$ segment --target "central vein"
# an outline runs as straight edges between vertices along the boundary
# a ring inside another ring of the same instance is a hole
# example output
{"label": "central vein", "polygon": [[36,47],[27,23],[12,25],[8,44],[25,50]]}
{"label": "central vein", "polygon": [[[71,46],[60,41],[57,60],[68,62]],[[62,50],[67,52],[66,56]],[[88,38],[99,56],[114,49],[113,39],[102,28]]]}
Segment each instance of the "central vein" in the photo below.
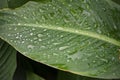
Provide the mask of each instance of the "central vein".
{"label": "central vein", "polygon": [[56,30],[61,31],[72,33],[79,35],[84,35],[90,37],[97,38],[97,39],[105,41],[120,47],[120,42],[112,38],[110,38],[104,35],[94,33],[94,32],[87,31],[74,29],[72,28],[70,28],[66,27],[68,28],[63,27],[65,28],[59,27],[58,27],[50,25],[44,25],[30,24],[19,24],[21,25],[15,24],[10,24],[8,25],[12,25],[17,26],[15,25],[20,26],[26,26],[35,27],[44,28],[52,30]]}

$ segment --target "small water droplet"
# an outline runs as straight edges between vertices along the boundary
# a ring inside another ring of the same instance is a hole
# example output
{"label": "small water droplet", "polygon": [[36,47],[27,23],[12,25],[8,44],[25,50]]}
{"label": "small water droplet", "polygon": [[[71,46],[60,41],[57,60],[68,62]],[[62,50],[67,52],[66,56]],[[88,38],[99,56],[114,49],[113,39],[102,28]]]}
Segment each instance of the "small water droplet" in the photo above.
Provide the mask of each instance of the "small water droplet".
{"label": "small water droplet", "polygon": [[33,33],[30,33],[30,35],[33,35]]}
{"label": "small water droplet", "polygon": [[103,32],[99,29],[96,31],[101,34]]}
{"label": "small water droplet", "polygon": [[70,60],[67,60],[67,62],[70,62]]}
{"label": "small water droplet", "polygon": [[53,45],[57,45],[61,43],[53,43]]}
{"label": "small water droplet", "polygon": [[16,36],[16,40],[17,39],[20,37]]}
{"label": "small water droplet", "polygon": [[42,39],[37,39],[40,41],[42,41]]}
{"label": "small water droplet", "polygon": [[41,48],[45,48],[45,46],[41,46]]}
{"label": "small water droplet", "polygon": [[32,30],[35,30],[35,28],[32,28]]}
{"label": "small water droplet", "polygon": [[60,50],[64,50],[70,46],[63,46],[58,49]]}
{"label": "small water droplet", "polygon": [[33,49],[35,47],[32,45],[28,45],[27,49],[28,48],[29,49]]}
{"label": "small water droplet", "polygon": [[18,25],[21,25],[19,22]]}
{"label": "small water droplet", "polygon": [[115,59],[115,57],[112,57],[112,61],[116,60]]}
{"label": "small water droplet", "polygon": [[103,8],[103,11],[106,11],[106,8]]}
{"label": "small water droplet", "polygon": [[27,19],[27,17],[25,16],[22,18]]}
{"label": "small water droplet", "polygon": [[94,61],[91,62],[96,63],[95,59]]}
{"label": "small water droplet", "polygon": [[44,36],[41,34],[36,35],[39,37],[40,37]]}
{"label": "small water droplet", "polygon": [[22,35],[19,36],[22,37]]}
{"label": "small water droplet", "polygon": [[16,15],[18,13],[15,12],[12,14]]}
{"label": "small water droplet", "polygon": [[117,30],[117,26],[115,25],[114,24],[114,29]]}
{"label": "small water droplet", "polygon": [[24,43],[24,41],[21,42]]}
{"label": "small water droplet", "polygon": [[59,55],[57,53],[53,53],[54,57],[55,56]]}
{"label": "small water droplet", "polygon": [[11,36],[9,33],[8,36]]}
{"label": "small water droplet", "polygon": [[107,63],[109,61],[106,59],[101,58],[101,60]]}
{"label": "small water droplet", "polygon": [[45,31],[47,31],[47,29],[42,30]]}

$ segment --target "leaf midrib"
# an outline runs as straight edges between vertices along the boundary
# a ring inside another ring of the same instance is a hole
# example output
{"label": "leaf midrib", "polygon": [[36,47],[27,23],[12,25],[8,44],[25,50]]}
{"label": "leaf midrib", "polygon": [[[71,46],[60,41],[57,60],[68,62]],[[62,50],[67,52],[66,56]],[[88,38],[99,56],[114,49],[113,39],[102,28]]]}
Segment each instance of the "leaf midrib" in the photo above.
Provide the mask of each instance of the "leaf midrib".
{"label": "leaf midrib", "polygon": [[23,26],[36,27],[42,28],[46,29],[55,30],[66,32],[73,33],[73,34],[82,35],[94,38],[107,42],[115,45],[120,47],[120,41],[118,41],[112,38],[110,38],[104,35],[98,34],[93,32],[82,30],[78,30],[71,28],[66,27],[68,28],[63,27],[65,28],[60,27],[52,26],[54,25],[50,25],[40,24],[42,25],[34,24],[25,24],[21,23],[21,25],[19,22],[19,25],[17,24],[5,24],[7,25],[16,26]]}

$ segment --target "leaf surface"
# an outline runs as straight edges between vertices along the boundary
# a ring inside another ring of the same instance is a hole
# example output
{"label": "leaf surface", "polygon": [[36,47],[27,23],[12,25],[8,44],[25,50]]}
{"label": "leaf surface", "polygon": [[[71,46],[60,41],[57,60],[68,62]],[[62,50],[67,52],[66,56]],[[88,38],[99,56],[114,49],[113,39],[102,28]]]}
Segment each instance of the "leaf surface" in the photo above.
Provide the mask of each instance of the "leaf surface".
{"label": "leaf surface", "polygon": [[0,0],[0,9],[3,8],[4,8],[8,7],[7,0]]}
{"label": "leaf surface", "polygon": [[120,53],[120,22],[120,6],[117,4],[109,0],[99,0],[101,1],[94,0],[96,1],[90,0],[89,1],[83,0],[55,0],[49,1],[44,3],[34,2],[30,2],[23,6],[23,7],[13,10],[1,10],[0,13],[0,37],[11,44],[13,47],[24,55],[38,62],[40,62],[55,68],[66,71],[81,75],[92,77],[101,78],[120,78],[120,61],[119,57]]}
{"label": "leaf surface", "polygon": [[[58,76],[57,80],[107,80],[105,79],[93,78],[82,76],[70,73],[62,71],[60,71],[58,72]],[[112,79],[107,79],[110,80],[114,80]]]}
{"label": "leaf surface", "polygon": [[12,77],[13,79],[13,75],[16,68],[16,50],[7,43],[4,41],[0,39],[0,80],[13,80]]}

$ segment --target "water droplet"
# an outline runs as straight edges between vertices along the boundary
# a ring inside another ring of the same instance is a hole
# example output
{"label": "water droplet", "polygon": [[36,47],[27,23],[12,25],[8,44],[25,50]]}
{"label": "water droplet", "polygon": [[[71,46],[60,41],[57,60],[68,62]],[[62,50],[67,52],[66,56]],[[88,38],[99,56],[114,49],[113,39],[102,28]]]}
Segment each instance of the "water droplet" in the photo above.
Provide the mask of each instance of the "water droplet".
{"label": "water droplet", "polygon": [[14,28],[15,32],[17,29],[18,28]]}
{"label": "water droplet", "polygon": [[109,61],[106,59],[101,58],[101,60],[107,63]]}
{"label": "water droplet", "polygon": [[55,56],[59,55],[57,53],[53,53],[54,57]]}
{"label": "water droplet", "polygon": [[40,41],[42,41],[42,39],[37,39]]}
{"label": "water droplet", "polygon": [[57,45],[61,43],[53,43],[53,45]]}
{"label": "water droplet", "polygon": [[30,35],[33,35],[33,33],[30,33]]}
{"label": "water droplet", "polygon": [[45,12],[41,9],[38,10],[42,13]]}
{"label": "water droplet", "polygon": [[24,41],[21,42],[24,43]]}
{"label": "water droplet", "polygon": [[47,29],[42,30],[45,31],[47,31]]}
{"label": "water droplet", "polygon": [[99,29],[96,31],[101,34],[103,32]]}
{"label": "water droplet", "polygon": [[19,36],[22,37],[22,35]]}
{"label": "water droplet", "polygon": [[16,40],[17,39],[20,37],[16,36]]}
{"label": "water droplet", "polygon": [[91,62],[96,63],[95,59],[94,61]]}
{"label": "water droplet", "polygon": [[70,62],[70,60],[67,60],[67,62]]}
{"label": "water droplet", "polygon": [[36,37],[32,38],[35,40],[38,38]]}
{"label": "water droplet", "polygon": [[112,61],[116,60],[115,59],[115,57],[112,57]]}
{"label": "water droplet", "polygon": [[69,47],[70,46],[63,46],[59,48],[59,50],[63,50]]}
{"label": "water droplet", "polygon": [[64,22],[66,23],[70,22],[66,19],[64,19]]}
{"label": "water droplet", "polygon": [[11,36],[9,33],[8,36]]}
{"label": "water droplet", "polygon": [[12,13],[15,15],[16,15],[16,12]]}
{"label": "water droplet", "polygon": [[114,24],[114,29],[117,30],[117,26],[115,25]]}
{"label": "water droplet", "polygon": [[45,46],[41,46],[41,48],[45,48]]}
{"label": "water droplet", "polygon": [[35,28],[32,28],[32,30],[35,30]]}
{"label": "water droplet", "polygon": [[103,11],[106,11],[106,8],[103,8]]}
{"label": "water droplet", "polygon": [[27,17],[25,16],[22,18],[27,19]]}
{"label": "water droplet", "polygon": [[28,45],[28,49],[33,49],[35,47],[32,45]]}
{"label": "water droplet", "polygon": [[41,34],[36,35],[39,37],[40,37],[44,36]]}
{"label": "water droplet", "polygon": [[19,22],[18,25],[21,25]]}

